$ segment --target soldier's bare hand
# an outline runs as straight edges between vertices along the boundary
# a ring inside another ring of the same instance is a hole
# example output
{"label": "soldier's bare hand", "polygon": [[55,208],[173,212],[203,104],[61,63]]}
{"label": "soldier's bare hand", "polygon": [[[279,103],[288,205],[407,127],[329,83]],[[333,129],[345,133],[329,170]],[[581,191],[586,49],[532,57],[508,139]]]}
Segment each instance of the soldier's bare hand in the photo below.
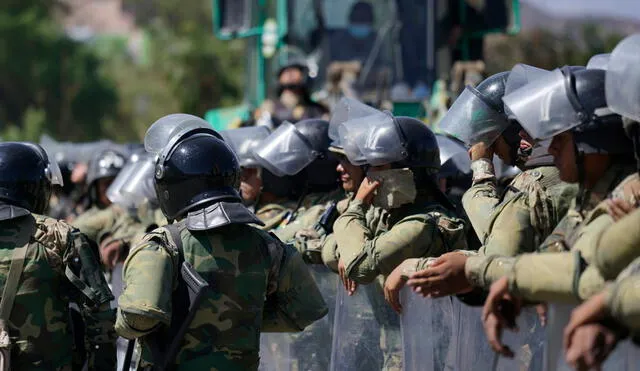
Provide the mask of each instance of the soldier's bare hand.
{"label": "soldier's bare hand", "polygon": [[362,182],[356,194],[355,199],[362,201],[365,204],[370,205],[372,201],[375,194],[375,190],[382,184],[378,181],[373,181],[369,178],[365,178]]}
{"label": "soldier's bare hand", "polygon": [[357,288],[357,283],[354,281],[348,278],[348,276],[346,272],[346,267],[342,260],[339,260],[338,267],[339,275],[342,283],[349,296],[351,296],[356,293],[355,292]]}
{"label": "soldier's bare hand", "polygon": [[508,292],[508,279],[504,277],[493,283],[483,309],[482,318],[485,333],[490,344],[493,350],[504,356],[512,358],[514,354],[512,350],[501,342],[501,338],[503,327],[513,331],[517,331],[516,319],[519,314],[521,305],[521,300],[515,297]]}
{"label": "soldier's bare hand", "polygon": [[472,146],[469,150],[469,155],[472,161],[480,159],[486,159],[493,160],[494,151],[493,147],[485,144],[483,141]]}
{"label": "soldier's bare hand", "polygon": [[399,294],[402,289],[405,285],[407,281],[407,278],[404,272],[406,268],[404,262],[397,267],[396,267],[390,275],[386,279],[384,286],[384,291],[385,299],[394,310],[395,311],[400,314],[402,310],[399,298]]}
{"label": "soldier's bare hand", "polygon": [[123,249],[123,240],[105,240],[101,245],[99,251],[102,264],[109,269],[113,269],[116,264],[120,261]]}
{"label": "soldier's bare hand", "polygon": [[620,199],[608,199],[604,201],[607,207],[607,211],[610,216],[616,221],[617,221],[623,218],[634,210],[637,207],[624,200]]}
{"label": "soldier's bare hand", "polygon": [[618,340],[616,334],[611,329],[597,323],[590,323],[592,324],[583,325],[577,328],[572,334],[571,346],[565,350],[565,355],[567,363],[575,369],[580,370],[600,369],[601,365],[615,348]]}
{"label": "soldier's bare hand", "polygon": [[434,260],[427,269],[417,272],[411,275],[407,283],[414,288],[414,290],[424,296],[439,297],[469,292],[473,289],[466,277],[464,270],[467,258],[464,254],[454,252],[445,254]]}
{"label": "soldier's bare hand", "polygon": [[574,333],[576,329],[584,325],[597,322],[604,318],[607,312],[605,301],[605,293],[603,292],[590,298],[572,311],[568,325],[565,328],[563,342],[565,353],[572,346],[572,342],[575,338]]}

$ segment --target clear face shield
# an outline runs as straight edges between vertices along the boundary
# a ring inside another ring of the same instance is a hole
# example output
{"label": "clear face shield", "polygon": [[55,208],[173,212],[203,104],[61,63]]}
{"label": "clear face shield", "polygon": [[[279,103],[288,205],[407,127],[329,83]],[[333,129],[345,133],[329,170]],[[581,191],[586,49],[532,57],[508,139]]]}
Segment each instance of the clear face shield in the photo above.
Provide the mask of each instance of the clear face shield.
{"label": "clear face shield", "polygon": [[439,130],[455,137],[459,139],[469,146],[482,142],[490,146],[507,127],[509,123],[505,115],[496,111],[483,101],[476,89],[468,86],[456,100],[446,114],[438,124]]}
{"label": "clear face shield", "polygon": [[339,125],[339,132],[345,153],[350,162],[355,165],[363,165],[378,166],[392,163],[400,161],[407,157],[404,138],[391,114],[387,112],[378,112],[372,115],[350,120]]}
{"label": "clear face shield", "polygon": [[373,115],[380,112],[380,111],[357,100],[352,98],[344,97],[339,102],[334,109],[330,121],[328,134],[332,142],[340,142],[339,126],[343,123],[354,119]]}
{"label": "clear face shield", "polygon": [[313,149],[305,137],[296,129],[294,125],[288,122],[284,122],[279,127],[260,143],[258,148],[253,151],[254,156],[260,165],[279,177],[295,175],[307,166],[319,156],[318,152]]}
{"label": "clear face shield", "polygon": [[145,135],[144,142],[145,150],[150,153],[156,154],[160,154],[169,144],[177,142],[181,136],[191,131],[199,129],[208,129],[215,133],[210,124],[201,118],[191,115],[179,113],[165,116],[156,121],[147,131]]}
{"label": "clear face shield", "polygon": [[222,131],[220,133],[225,141],[237,155],[241,167],[259,167],[258,161],[253,157],[253,150],[257,149],[262,141],[269,136],[269,129],[263,126],[257,126],[253,127],[247,127]]}
{"label": "clear face shield", "polygon": [[636,34],[628,37],[621,41],[612,52],[607,67],[605,82],[605,89],[607,104],[612,111],[618,114],[636,121],[640,121],[640,67],[640,52],[640,34]]}
{"label": "clear face shield", "polygon": [[436,134],[436,139],[438,144],[441,164],[441,173],[454,169],[459,172],[465,174],[470,173],[471,160],[470,160],[467,149],[463,143],[441,134]]}
{"label": "clear face shield", "polygon": [[557,69],[503,97],[503,101],[515,118],[532,137],[537,140],[549,139],[556,135],[569,130],[583,123],[574,109],[569,99],[565,77],[561,70]]}
{"label": "clear face shield", "polygon": [[135,208],[147,201],[156,202],[157,198],[154,186],[154,171],[155,163],[153,154],[143,154],[127,163],[109,187],[107,191],[107,197],[114,203],[129,209]]}
{"label": "clear face shield", "polygon": [[587,69],[599,69],[606,70],[608,69],[608,65],[611,55],[610,53],[605,53],[603,54],[597,54],[591,57],[586,66]]}

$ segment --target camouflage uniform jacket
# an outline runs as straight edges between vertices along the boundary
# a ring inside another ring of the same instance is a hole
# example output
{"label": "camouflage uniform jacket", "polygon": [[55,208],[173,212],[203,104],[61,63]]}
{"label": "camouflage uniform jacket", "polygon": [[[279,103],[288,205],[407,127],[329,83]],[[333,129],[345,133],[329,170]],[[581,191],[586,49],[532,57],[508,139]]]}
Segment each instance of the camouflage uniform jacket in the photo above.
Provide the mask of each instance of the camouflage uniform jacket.
{"label": "camouflage uniform jacket", "polygon": [[[312,322],[326,315],[327,307],[300,255],[292,248],[255,227],[242,224],[233,224],[206,231],[191,231],[181,228],[184,261],[192,264],[195,269],[212,287],[206,294],[183,340],[175,361],[177,369],[184,370],[257,370],[260,331],[301,331]],[[142,338],[144,366],[151,362],[148,340],[170,327],[172,319],[172,296],[179,279],[179,253],[166,229],[160,228],[147,235],[140,244],[133,248],[124,265],[125,290],[120,297],[116,331],[125,338]]]}
{"label": "camouflage uniform jacket", "polygon": [[510,278],[511,290],[524,298],[534,301],[555,301],[574,302],[590,296],[599,290],[604,281],[596,268],[587,269],[593,258],[595,244],[599,236],[611,225],[612,220],[606,213],[606,207],[601,203],[604,199],[622,179],[633,171],[630,166],[612,165],[590,192],[578,195],[572,204],[572,208],[539,248],[540,254],[523,254],[517,257],[479,256],[468,258],[465,268],[467,277],[475,286],[488,289],[492,282],[507,274]]}
{"label": "camouflage uniform jacket", "polygon": [[[640,331],[640,258],[636,258],[619,276],[615,282],[608,284],[605,288],[605,305],[609,316],[613,317],[617,322],[621,323],[629,329],[637,336]],[[640,210],[637,210],[633,215],[627,218],[625,227],[637,230],[639,220]],[[636,250],[640,243],[636,235]],[[632,226],[631,222],[635,223]]]}
{"label": "camouflage uniform jacket", "polygon": [[344,262],[348,277],[361,284],[372,283],[379,274],[386,276],[392,272],[394,268],[408,258],[438,256],[449,251],[466,248],[465,223],[451,212],[420,194],[415,202],[389,211],[374,230],[368,226],[366,215],[369,207],[356,199],[350,202],[349,207],[334,223],[334,232],[339,258]]}
{"label": "camouflage uniform jacket", "polygon": [[[274,231],[282,229],[289,226],[293,222],[301,215],[303,215],[309,209],[317,205],[316,213],[324,207],[331,202],[340,200],[345,195],[341,190],[338,190],[327,193],[313,193],[304,197],[300,203],[299,207],[296,208],[297,204],[291,201],[281,205],[273,204],[265,206],[255,213],[266,225],[260,229],[268,231]],[[303,222],[296,224],[285,232],[283,236],[287,237],[292,237],[296,231],[306,226],[309,220],[314,219],[308,217]],[[284,241],[289,238],[283,238]]]}
{"label": "camouflage uniform jacket", "polygon": [[557,168],[550,166],[542,166],[526,170],[516,176],[502,194],[498,194],[498,188],[492,164],[484,159],[473,162],[472,168],[474,172],[472,187],[463,195],[464,208],[483,246],[480,250],[481,254],[490,255],[513,256],[523,253],[535,251],[569,210],[571,201],[577,193],[577,186],[560,181]]}
{"label": "camouflage uniform jacket", "polygon": [[0,226],[3,234],[0,252],[0,285],[5,285],[14,248],[29,243],[14,305],[10,318],[10,334],[14,347],[12,351],[12,370],[70,370],[74,353],[82,350],[74,350],[73,338],[69,318],[69,303],[76,303],[80,309],[85,325],[85,350],[90,370],[113,370],[115,366],[115,333],[113,327],[115,314],[108,304],[113,298],[99,268],[99,263],[84,236],[64,222],[37,215],[28,215],[19,218],[1,221]]}
{"label": "camouflage uniform jacket", "polygon": [[72,222],[73,226],[77,228],[90,239],[100,245],[103,240],[111,234],[115,229],[136,222],[123,208],[115,204],[112,204],[104,209],[100,209],[94,206]]}

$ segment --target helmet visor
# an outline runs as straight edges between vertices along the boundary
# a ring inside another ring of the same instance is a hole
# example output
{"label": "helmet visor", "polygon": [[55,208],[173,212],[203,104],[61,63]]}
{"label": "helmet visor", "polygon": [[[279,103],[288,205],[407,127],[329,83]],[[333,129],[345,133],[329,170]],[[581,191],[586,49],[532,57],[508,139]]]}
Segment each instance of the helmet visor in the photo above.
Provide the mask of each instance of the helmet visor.
{"label": "helmet visor", "polygon": [[608,65],[611,55],[610,53],[605,53],[603,54],[598,54],[591,57],[586,66],[587,69],[599,69],[606,70],[608,69]]}
{"label": "helmet visor", "polygon": [[354,119],[373,115],[380,112],[380,111],[357,100],[352,98],[344,97],[339,102],[334,109],[329,124],[329,130],[328,135],[333,142],[340,142],[339,131],[339,125],[347,121]]}
{"label": "helmet visor", "polygon": [[148,153],[160,154],[166,146],[176,138],[181,136],[190,131],[197,129],[209,129],[213,132],[213,129],[209,123],[202,119],[193,115],[178,113],[180,114],[172,114],[161,118],[154,123],[146,132],[144,141],[145,149]]}
{"label": "helmet visor", "polygon": [[146,155],[138,160],[127,163],[107,190],[107,196],[112,202],[128,208],[132,208],[136,207],[146,200],[151,199],[156,199],[154,187],[153,183],[154,179],[154,168],[155,162],[152,155]]}
{"label": "helmet visor", "polygon": [[539,140],[551,138],[556,135],[571,129],[582,123],[569,100],[566,88],[565,76],[558,68],[548,74],[526,85],[503,98],[505,104],[513,114],[515,118],[532,137]]}
{"label": "helmet visor", "polygon": [[260,142],[269,136],[269,129],[263,126],[256,126],[252,127],[247,127],[222,131],[220,133],[225,141],[237,155],[241,167],[255,167],[259,166],[253,155],[253,150],[258,148]]}
{"label": "helmet visor", "polygon": [[471,162],[466,148],[463,143],[440,134],[436,134],[436,139],[438,144],[440,156],[441,166],[443,168],[452,166],[463,173],[469,173]]}
{"label": "helmet visor", "polygon": [[640,121],[640,67],[640,52],[640,34],[636,34],[626,38],[618,44],[611,54],[606,73],[605,86],[606,98],[609,108],[616,113],[636,121]]}
{"label": "helmet visor", "polygon": [[457,99],[446,114],[438,124],[439,129],[461,140],[468,145],[473,145],[477,143],[483,142],[489,145],[493,143],[496,139],[506,128],[509,124],[506,116],[494,110],[480,98],[475,88],[467,86],[463,92]]}
{"label": "helmet visor", "polygon": [[46,168],[45,173],[50,182],[54,185],[64,186],[64,183],[62,173],[58,163],[54,157],[49,157],[48,155],[49,160],[47,170]]}
{"label": "helmet visor", "polygon": [[359,165],[367,164],[373,166],[378,166],[403,160],[407,155],[403,137],[396,124],[392,115],[386,112],[379,111],[372,115],[353,119],[342,123],[339,127],[339,131],[344,150],[347,157],[352,164]]}
{"label": "helmet visor", "polygon": [[295,175],[303,169],[318,157],[318,153],[312,149],[305,137],[297,130],[293,124],[285,121],[278,128],[259,144],[259,147],[253,150],[254,155],[260,166],[265,168],[277,176]]}

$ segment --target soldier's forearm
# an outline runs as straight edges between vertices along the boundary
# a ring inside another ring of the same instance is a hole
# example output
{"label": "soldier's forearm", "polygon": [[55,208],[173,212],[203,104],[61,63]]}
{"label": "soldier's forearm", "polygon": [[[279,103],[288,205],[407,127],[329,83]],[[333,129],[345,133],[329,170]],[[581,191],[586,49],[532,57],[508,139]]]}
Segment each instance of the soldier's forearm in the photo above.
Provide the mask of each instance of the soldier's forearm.
{"label": "soldier's forearm", "polygon": [[635,275],[626,278],[607,287],[605,293],[605,300],[606,306],[611,316],[617,321],[623,324],[636,333],[640,331],[640,275]]}
{"label": "soldier's forearm", "polygon": [[510,257],[488,256],[482,256],[472,256],[468,258],[465,264],[465,274],[469,282],[474,286],[485,290],[489,290],[492,283],[504,276],[508,275],[511,271],[516,258]]}
{"label": "soldier's forearm", "polygon": [[493,170],[493,165],[489,162],[485,160],[477,160],[472,163],[472,168],[474,176],[474,181],[472,187],[465,192],[462,202],[465,210],[473,227],[482,242],[488,233],[490,217],[494,209],[500,203],[500,198],[497,189],[496,179]]}
{"label": "soldier's forearm", "polygon": [[640,250],[638,247],[638,241],[640,241],[640,214],[640,208],[633,212],[606,229],[597,243],[596,250],[594,257],[594,263],[605,278],[609,280],[615,279],[622,270],[632,261],[640,255]]}
{"label": "soldier's forearm", "polygon": [[345,266],[349,267],[355,263],[355,260],[359,258],[367,240],[371,236],[371,232],[365,227],[365,205],[360,200],[353,200],[346,211],[334,222],[334,234],[337,245],[337,251]]}

